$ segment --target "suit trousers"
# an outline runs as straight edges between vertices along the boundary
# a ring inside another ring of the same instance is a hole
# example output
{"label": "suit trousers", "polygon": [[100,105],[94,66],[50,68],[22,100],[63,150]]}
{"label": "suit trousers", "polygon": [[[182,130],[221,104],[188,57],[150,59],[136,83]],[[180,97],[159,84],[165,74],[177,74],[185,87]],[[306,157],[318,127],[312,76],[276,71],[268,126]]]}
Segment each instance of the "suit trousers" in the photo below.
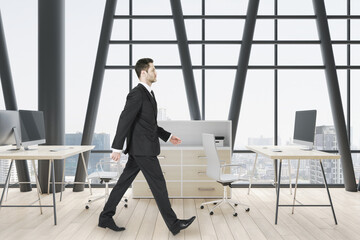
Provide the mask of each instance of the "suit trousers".
{"label": "suit trousers", "polygon": [[161,214],[168,228],[171,230],[177,229],[179,222],[175,213],[171,207],[169,199],[165,180],[157,156],[137,156],[129,155],[128,161],[124,170],[112,191],[100,215],[99,220],[100,222],[107,221],[115,215],[116,208],[121,199],[139,172],[141,170],[151,190]]}

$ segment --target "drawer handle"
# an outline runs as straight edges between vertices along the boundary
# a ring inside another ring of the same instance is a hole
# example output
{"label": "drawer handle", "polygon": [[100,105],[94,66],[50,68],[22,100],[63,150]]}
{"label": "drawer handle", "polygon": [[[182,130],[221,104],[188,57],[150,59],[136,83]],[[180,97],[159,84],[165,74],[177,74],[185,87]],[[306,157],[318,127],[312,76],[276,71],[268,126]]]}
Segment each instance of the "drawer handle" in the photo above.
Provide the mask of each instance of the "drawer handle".
{"label": "drawer handle", "polygon": [[207,156],[198,156],[198,159],[207,159]]}
{"label": "drawer handle", "polygon": [[213,191],[216,189],[214,188],[198,188],[199,191]]}
{"label": "drawer handle", "polygon": [[205,175],[207,173],[203,171],[199,171],[198,174],[199,175]]}
{"label": "drawer handle", "polygon": [[158,156],[158,159],[165,159],[167,157],[163,156]]}

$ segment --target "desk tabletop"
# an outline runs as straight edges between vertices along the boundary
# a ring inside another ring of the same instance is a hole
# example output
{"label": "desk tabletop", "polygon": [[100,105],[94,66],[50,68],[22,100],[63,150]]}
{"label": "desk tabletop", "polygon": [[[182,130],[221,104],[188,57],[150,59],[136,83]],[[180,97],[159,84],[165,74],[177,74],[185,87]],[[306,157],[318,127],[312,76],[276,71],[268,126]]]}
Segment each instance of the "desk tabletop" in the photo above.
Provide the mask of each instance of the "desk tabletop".
{"label": "desk tabletop", "polygon": [[42,145],[38,146],[34,146],[29,148],[29,150],[19,149],[21,150],[10,150],[15,148],[11,146],[0,146],[0,159],[28,160],[33,160],[31,159],[39,160],[58,159],[62,159],[91,150],[95,147],[90,145],[78,146],[72,145],[68,146],[58,145]]}
{"label": "desk tabletop", "polygon": [[[334,154],[316,150],[303,150],[301,146],[260,146],[250,145],[245,147],[252,151],[261,154],[271,159],[303,159],[301,160],[310,159],[340,159],[340,155],[338,154]],[[280,151],[278,152],[274,151],[275,149]]]}

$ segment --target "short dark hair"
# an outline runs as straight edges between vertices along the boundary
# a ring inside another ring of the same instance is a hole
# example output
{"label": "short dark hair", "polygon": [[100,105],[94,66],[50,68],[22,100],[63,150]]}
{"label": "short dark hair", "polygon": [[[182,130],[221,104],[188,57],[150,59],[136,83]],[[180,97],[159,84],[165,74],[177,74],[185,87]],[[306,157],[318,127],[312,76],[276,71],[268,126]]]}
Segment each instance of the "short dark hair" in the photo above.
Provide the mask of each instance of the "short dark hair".
{"label": "short dark hair", "polygon": [[149,63],[153,63],[153,60],[150,58],[143,58],[138,60],[135,66],[135,70],[138,77],[139,79],[140,77],[142,69],[143,70],[147,71],[149,68]]}

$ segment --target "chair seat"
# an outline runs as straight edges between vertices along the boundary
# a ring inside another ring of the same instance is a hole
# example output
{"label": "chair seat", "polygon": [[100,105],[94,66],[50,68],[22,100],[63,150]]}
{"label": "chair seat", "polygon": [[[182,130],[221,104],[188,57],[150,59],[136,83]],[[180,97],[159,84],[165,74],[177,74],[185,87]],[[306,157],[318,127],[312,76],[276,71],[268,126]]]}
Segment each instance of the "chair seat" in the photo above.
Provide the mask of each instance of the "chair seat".
{"label": "chair seat", "polygon": [[217,182],[222,183],[229,183],[240,180],[238,179],[238,175],[236,174],[221,174],[219,181],[218,179]]}
{"label": "chair seat", "polygon": [[116,172],[94,172],[89,175],[89,178],[93,178],[108,179],[113,179],[118,177],[118,173]]}

